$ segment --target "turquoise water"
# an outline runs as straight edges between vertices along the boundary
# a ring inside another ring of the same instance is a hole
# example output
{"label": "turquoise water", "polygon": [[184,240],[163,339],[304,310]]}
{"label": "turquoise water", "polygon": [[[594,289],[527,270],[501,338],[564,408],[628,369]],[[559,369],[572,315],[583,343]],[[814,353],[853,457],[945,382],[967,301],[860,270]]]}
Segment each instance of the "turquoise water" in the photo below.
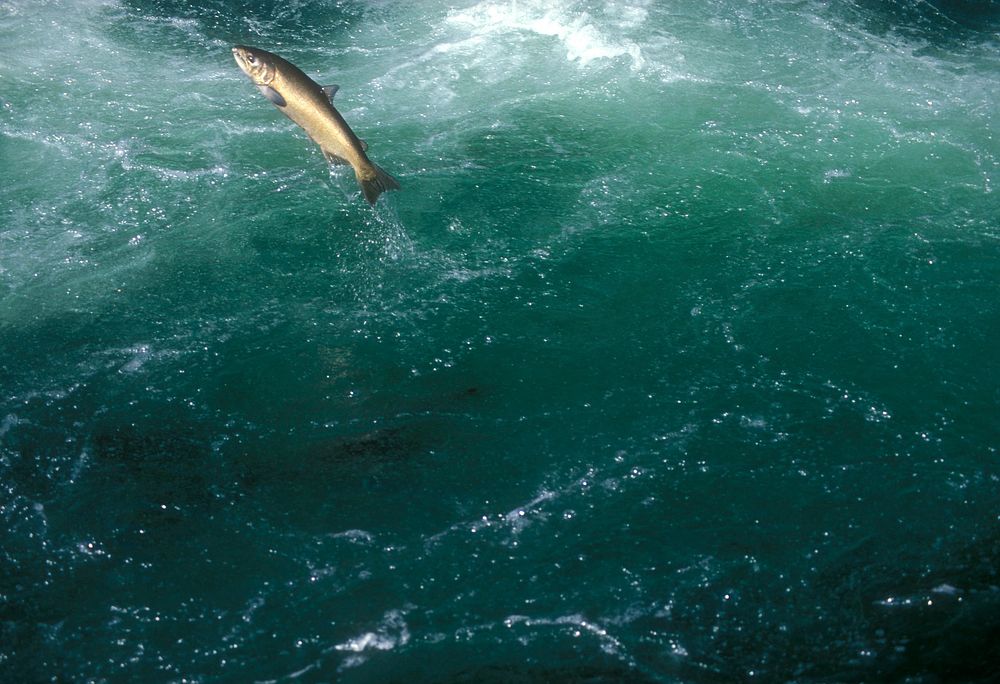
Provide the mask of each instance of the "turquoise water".
{"label": "turquoise water", "polygon": [[[1000,6],[992,2],[673,2],[594,0],[423,2],[236,2],[3,0],[0,19],[0,681],[469,682],[994,681],[1000,624],[1000,395],[998,285],[1000,281]],[[347,168],[328,169],[319,149],[257,92],[231,59],[236,42],[278,52],[321,82],[341,85],[336,104],[378,162],[404,186],[369,209]]]}

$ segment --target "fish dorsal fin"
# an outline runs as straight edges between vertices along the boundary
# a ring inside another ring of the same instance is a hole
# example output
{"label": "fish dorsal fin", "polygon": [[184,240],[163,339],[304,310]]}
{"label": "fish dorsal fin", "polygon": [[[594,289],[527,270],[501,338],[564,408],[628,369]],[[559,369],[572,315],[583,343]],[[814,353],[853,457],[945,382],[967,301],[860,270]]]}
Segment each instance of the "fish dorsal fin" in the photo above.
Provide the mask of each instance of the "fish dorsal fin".
{"label": "fish dorsal fin", "polygon": [[322,87],[323,92],[328,98],[332,102],[334,96],[339,89],[340,85],[328,85]]}
{"label": "fish dorsal fin", "polygon": [[362,151],[367,151],[368,147],[367,141],[359,139],[359,141]]}
{"label": "fish dorsal fin", "polygon": [[323,153],[327,160],[330,164],[339,165],[348,165],[351,163],[346,160],[323,148]]}
{"label": "fish dorsal fin", "polygon": [[278,91],[266,85],[258,85],[258,88],[262,94],[276,106],[283,107],[288,104]]}

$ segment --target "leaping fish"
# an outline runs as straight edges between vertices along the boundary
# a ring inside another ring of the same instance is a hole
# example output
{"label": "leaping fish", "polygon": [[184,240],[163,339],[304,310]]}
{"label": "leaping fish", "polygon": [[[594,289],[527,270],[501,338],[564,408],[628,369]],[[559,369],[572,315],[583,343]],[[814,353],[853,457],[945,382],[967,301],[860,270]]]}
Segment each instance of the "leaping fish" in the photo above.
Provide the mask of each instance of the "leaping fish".
{"label": "leaping fish", "polygon": [[331,101],[339,88],[335,85],[321,87],[296,66],[277,55],[257,48],[239,45],[232,49],[237,64],[258,88],[279,110],[304,129],[311,139],[320,146],[327,160],[333,164],[347,164],[353,167],[357,180],[366,199],[373,207],[381,192],[399,189],[399,183],[394,178],[370,160],[366,154],[367,145],[356,136]]}

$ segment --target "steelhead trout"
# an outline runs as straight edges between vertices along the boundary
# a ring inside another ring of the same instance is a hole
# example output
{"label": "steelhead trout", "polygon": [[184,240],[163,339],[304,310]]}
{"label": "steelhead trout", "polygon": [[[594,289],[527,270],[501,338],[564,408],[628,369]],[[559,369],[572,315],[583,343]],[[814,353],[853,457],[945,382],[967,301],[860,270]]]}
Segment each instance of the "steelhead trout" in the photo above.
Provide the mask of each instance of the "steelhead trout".
{"label": "steelhead trout", "polygon": [[296,66],[277,55],[260,49],[244,46],[236,46],[232,50],[237,63],[259,89],[279,110],[304,129],[311,139],[320,146],[327,160],[333,164],[347,164],[353,167],[364,197],[373,206],[381,192],[399,189],[399,183],[366,156],[367,145],[357,137],[331,102],[339,86],[321,87]]}

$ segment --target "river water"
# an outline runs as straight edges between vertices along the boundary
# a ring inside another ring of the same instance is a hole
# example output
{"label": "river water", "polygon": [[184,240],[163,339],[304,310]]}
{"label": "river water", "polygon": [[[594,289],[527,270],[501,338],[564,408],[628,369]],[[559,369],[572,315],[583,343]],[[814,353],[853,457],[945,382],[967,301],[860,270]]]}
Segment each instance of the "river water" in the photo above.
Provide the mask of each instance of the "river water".
{"label": "river water", "polygon": [[[462,2],[2,0],[0,14],[0,673],[2,681],[471,682],[993,681],[1000,628],[1000,355],[1000,202],[1000,3],[990,2],[535,0]],[[323,84],[340,84],[336,104],[377,161],[403,185],[369,208],[347,168],[328,168],[318,148],[256,91],[231,58],[237,42],[278,52]]]}

